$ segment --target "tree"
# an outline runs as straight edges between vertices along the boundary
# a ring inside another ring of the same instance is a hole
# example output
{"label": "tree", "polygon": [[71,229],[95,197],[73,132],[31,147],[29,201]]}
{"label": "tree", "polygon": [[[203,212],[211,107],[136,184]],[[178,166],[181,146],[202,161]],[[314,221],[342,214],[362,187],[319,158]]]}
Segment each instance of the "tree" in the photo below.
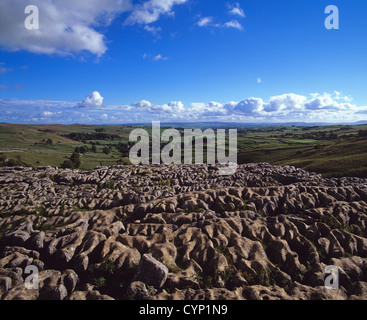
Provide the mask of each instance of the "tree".
{"label": "tree", "polygon": [[82,146],[81,148],[80,146],[80,153],[84,154],[88,152],[89,150],[90,149],[86,146]]}
{"label": "tree", "polygon": [[105,153],[107,155],[111,153],[111,151],[109,147],[104,147],[103,149],[103,153]]}
{"label": "tree", "polygon": [[47,139],[46,142],[46,144],[51,145],[53,145],[53,140],[51,139]]}
{"label": "tree", "polygon": [[6,164],[8,167],[12,167],[19,166],[19,164],[16,160],[12,159],[9,159]]}
{"label": "tree", "polygon": [[96,153],[97,152],[97,148],[95,143],[92,143],[92,145],[91,149],[93,153]]}
{"label": "tree", "polygon": [[61,164],[61,168],[66,169],[75,169],[74,163],[70,160],[66,160]]}
{"label": "tree", "polygon": [[71,155],[70,160],[74,165],[75,168],[79,168],[81,165],[81,161],[80,154],[75,152]]}

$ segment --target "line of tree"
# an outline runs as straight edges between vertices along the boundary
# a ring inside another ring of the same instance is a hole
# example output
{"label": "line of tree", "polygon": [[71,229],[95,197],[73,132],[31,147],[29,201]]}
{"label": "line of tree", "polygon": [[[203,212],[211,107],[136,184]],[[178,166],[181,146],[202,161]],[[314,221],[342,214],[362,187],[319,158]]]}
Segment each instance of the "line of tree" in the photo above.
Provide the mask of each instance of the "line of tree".
{"label": "line of tree", "polygon": [[82,146],[80,147],[76,147],[74,151],[75,153],[84,154],[88,153],[91,150],[87,147],[89,146]]}
{"label": "line of tree", "polygon": [[98,140],[109,141],[113,141],[116,139],[120,139],[120,136],[115,134],[110,134],[103,132],[82,133],[80,133],[82,132],[75,132],[64,135],[63,136],[69,139],[76,141],[82,141]]}

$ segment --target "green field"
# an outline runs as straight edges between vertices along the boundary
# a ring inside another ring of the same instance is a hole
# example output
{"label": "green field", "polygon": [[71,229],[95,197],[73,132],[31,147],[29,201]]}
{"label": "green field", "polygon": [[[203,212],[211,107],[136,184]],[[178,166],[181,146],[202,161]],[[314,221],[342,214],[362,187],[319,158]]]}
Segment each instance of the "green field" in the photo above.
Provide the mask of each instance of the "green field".
{"label": "green field", "polygon": [[[320,173],[326,176],[352,176],[367,177],[367,136],[360,131],[367,130],[367,125],[352,126],[334,125],[333,126],[315,127],[280,126],[238,127],[238,164],[253,162],[266,162],[279,165],[293,165],[303,169]],[[7,165],[12,158],[11,165],[34,166],[60,166],[65,160],[69,159],[77,147],[87,146],[89,151],[81,155],[81,170],[89,170],[101,165],[110,166],[120,164],[128,164],[128,152],[122,152],[117,148],[118,144],[127,144],[133,127],[115,126],[61,125],[24,125],[0,124],[0,155],[2,159],[1,165]],[[83,137],[91,138],[78,141],[67,136],[71,134],[79,134]],[[108,146],[110,150],[109,154],[104,153],[102,149]],[[96,144],[96,152],[91,151],[92,144]],[[103,132],[102,136],[96,136],[96,132]],[[179,131],[183,133],[183,127]]]}

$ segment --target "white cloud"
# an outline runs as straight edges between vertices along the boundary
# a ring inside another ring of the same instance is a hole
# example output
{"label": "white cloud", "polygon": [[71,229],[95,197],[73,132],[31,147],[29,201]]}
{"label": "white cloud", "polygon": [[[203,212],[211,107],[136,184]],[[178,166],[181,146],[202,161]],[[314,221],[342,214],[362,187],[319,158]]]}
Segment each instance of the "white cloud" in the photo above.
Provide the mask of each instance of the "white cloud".
{"label": "white cloud", "polygon": [[151,102],[150,102],[146,100],[142,100],[139,102],[134,103],[131,105],[139,109],[144,109],[144,108],[146,109],[151,107],[152,106]]}
{"label": "white cloud", "polygon": [[151,33],[155,36],[159,37],[159,33],[162,31],[161,27],[157,27],[148,25],[145,25],[144,27],[144,31],[145,30]]}
{"label": "white cloud", "polygon": [[164,61],[169,59],[161,54],[154,55],[145,53],[143,56],[144,59],[149,59],[156,62],[159,61]]}
{"label": "white cloud", "polygon": [[228,5],[229,9],[229,13],[232,15],[236,15],[241,17],[243,18],[247,17],[246,16],[243,10],[238,2],[236,2],[236,3]]}
{"label": "white cloud", "polygon": [[243,30],[243,28],[241,24],[236,20],[232,20],[230,21],[225,23],[224,26],[224,27],[229,28],[234,28],[238,30]]}
{"label": "white cloud", "polygon": [[200,19],[197,24],[198,24],[198,26],[202,27],[210,25],[212,23],[213,19],[212,17],[204,17]]}
{"label": "white cloud", "polygon": [[173,16],[174,14],[173,10],[172,10],[175,5],[183,4],[187,2],[187,0],[150,0],[135,5],[133,10],[129,17],[127,18],[126,23],[131,25],[136,24],[149,24],[155,22],[163,15]]}
{"label": "white cloud", "polygon": [[257,79],[257,83],[260,84],[262,83],[262,80],[259,76]]}
{"label": "white cloud", "polygon": [[135,107],[135,111],[137,110],[141,112],[145,112],[157,114],[162,114],[167,113],[172,115],[173,114],[179,114],[185,112],[186,110],[183,103],[180,101],[171,101],[170,103],[161,105],[155,105],[150,102],[146,100],[142,100],[139,102],[133,103],[132,106]]}
{"label": "white cloud", "polygon": [[[0,116],[0,122],[22,122],[53,123],[101,123],[148,122],[153,120],[164,121],[201,121],[268,122],[354,122],[360,120],[366,120],[367,107],[360,107],[347,101],[352,97],[335,93],[311,94],[307,96],[290,93],[271,97],[266,101],[258,97],[252,97],[238,101],[221,102],[211,101],[207,103],[192,103],[186,107],[181,101],[174,101],[164,104],[155,104],[147,100],[143,100],[128,105],[112,106],[103,104],[103,99],[98,92],[93,92],[84,99],[82,103],[77,104],[72,102],[61,101],[0,99],[0,109],[5,111]],[[347,96],[347,100],[342,99]]]}
{"label": "white cloud", "polygon": [[155,113],[166,114],[177,115],[177,116],[186,111],[186,110],[182,102],[180,101],[173,101],[169,103],[161,105],[153,105],[149,110],[149,112]]}
{"label": "white cloud", "polygon": [[252,97],[236,102],[233,101],[222,104],[217,102],[201,103],[192,103],[190,108],[187,109],[186,116],[193,115],[195,119],[205,119],[210,117],[213,119],[229,121],[267,121],[271,122],[278,121],[284,122],[291,121],[319,121],[323,122],[340,121],[355,121],[359,119],[356,114],[367,113],[365,110],[347,102],[339,102],[333,99],[331,95],[326,94],[320,95],[311,95],[310,99],[305,96],[291,93],[271,97],[266,103],[262,98]]}
{"label": "white cloud", "polygon": [[101,119],[101,120],[105,121],[109,120],[109,118],[108,114],[102,114]]}
{"label": "white cloud", "polygon": [[321,95],[320,94],[314,95],[310,100],[305,103],[305,108],[309,110],[315,110],[313,111],[322,110],[344,110],[353,109],[355,106],[351,104],[352,98],[349,96],[341,97],[339,92],[336,91],[334,96],[331,94],[325,93]]}
{"label": "white cloud", "polygon": [[83,102],[78,104],[77,106],[80,108],[99,108],[103,105],[103,101],[104,99],[100,94],[98,91],[94,91],[83,100]]}
{"label": "white cloud", "polygon": [[197,117],[198,117],[219,116],[227,114],[227,109],[223,107],[225,106],[223,104],[213,101],[212,101],[208,103],[193,103],[192,102],[191,107],[188,111]]}
{"label": "white cloud", "polygon": [[245,100],[243,100],[237,103],[234,109],[234,113],[252,115],[260,113],[263,109],[264,103],[262,99],[258,98],[252,97]]}
{"label": "white cloud", "polygon": [[[224,22],[218,23],[214,23],[214,18],[210,16],[205,16],[207,17],[201,17],[197,23],[198,27],[206,27],[211,26],[209,27],[224,28],[232,28],[243,31],[243,27],[242,25],[238,20],[234,19],[230,21],[223,23]],[[240,18],[244,18],[246,17],[244,12],[239,3],[235,2],[236,3],[227,3],[226,5],[229,11],[229,14],[232,15],[236,16]]]}
{"label": "white cloud", "polygon": [[304,96],[299,95],[291,93],[272,97],[271,98],[267,104],[264,104],[263,108],[265,112],[279,112],[283,110],[299,110],[303,108],[303,103],[308,99]]}
{"label": "white cloud", "polygon": [[39,115],[42,117],[46,117],[46,118],[60,115],[63,113],[60,111],[56,112],[46,111],[44,112],[43,112]]}
{"label": "white cloud", "polygon": [[168,58],[163,56],[160,54],[157,55],[152,58],[153,62],[154,61],[168,60]]}
{"label": "white cloud", "polygon": [[350,95],[346,96],[342,96],[342,93],[338,91],[334,91],[334,95],[333,98],[337,100],[343,100],[348,102],[352,102],[353,100],[353,99]]}
{"label": "white cloud", "polygon": [[26,16],[24,13],[26,6],[30,4],[28,0],[2,0],[0,3],[0,46],[11,51],[26,50],[34,53],[49,54],[59,54],[63,55],[87,51],[98,56],[103,55],[107,49],[105,42],[105,36],[94,28],[100,26],[108,26],[114,19],[118,15],[131,9],[132,8],[130,0],[45,0],[32,0],[31,4],[36,5],[39,9],[39,30],[27,30],[24,25]]}

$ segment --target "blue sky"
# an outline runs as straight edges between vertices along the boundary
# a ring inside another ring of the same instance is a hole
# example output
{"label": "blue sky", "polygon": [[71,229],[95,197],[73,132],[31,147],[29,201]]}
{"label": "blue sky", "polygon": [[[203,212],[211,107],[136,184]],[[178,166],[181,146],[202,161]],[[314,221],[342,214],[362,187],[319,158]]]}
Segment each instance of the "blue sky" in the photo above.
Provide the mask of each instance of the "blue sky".
{"label": "blue sky", "polygon": [[[277,122],[297,121],[306,122],[324,122],[357,121],[367,119],[367,61],[366,56],[367,4],[365,0],[342,1],[274,0],[221,1],[205,0],[144,0],[140,1],[118,0],[51,0],[46,4],[41,0],[31,1],[39,10],[39,30],[28,30],[24,27],[26,0],[0,0],[0,122],[25,123],[82,123],[115,124],[132,122],[167,121],[212,121]],[[327,30],[323,24],[328,15],[324,12],[327,5],[336,5],[339,10],[339,30]]]}

